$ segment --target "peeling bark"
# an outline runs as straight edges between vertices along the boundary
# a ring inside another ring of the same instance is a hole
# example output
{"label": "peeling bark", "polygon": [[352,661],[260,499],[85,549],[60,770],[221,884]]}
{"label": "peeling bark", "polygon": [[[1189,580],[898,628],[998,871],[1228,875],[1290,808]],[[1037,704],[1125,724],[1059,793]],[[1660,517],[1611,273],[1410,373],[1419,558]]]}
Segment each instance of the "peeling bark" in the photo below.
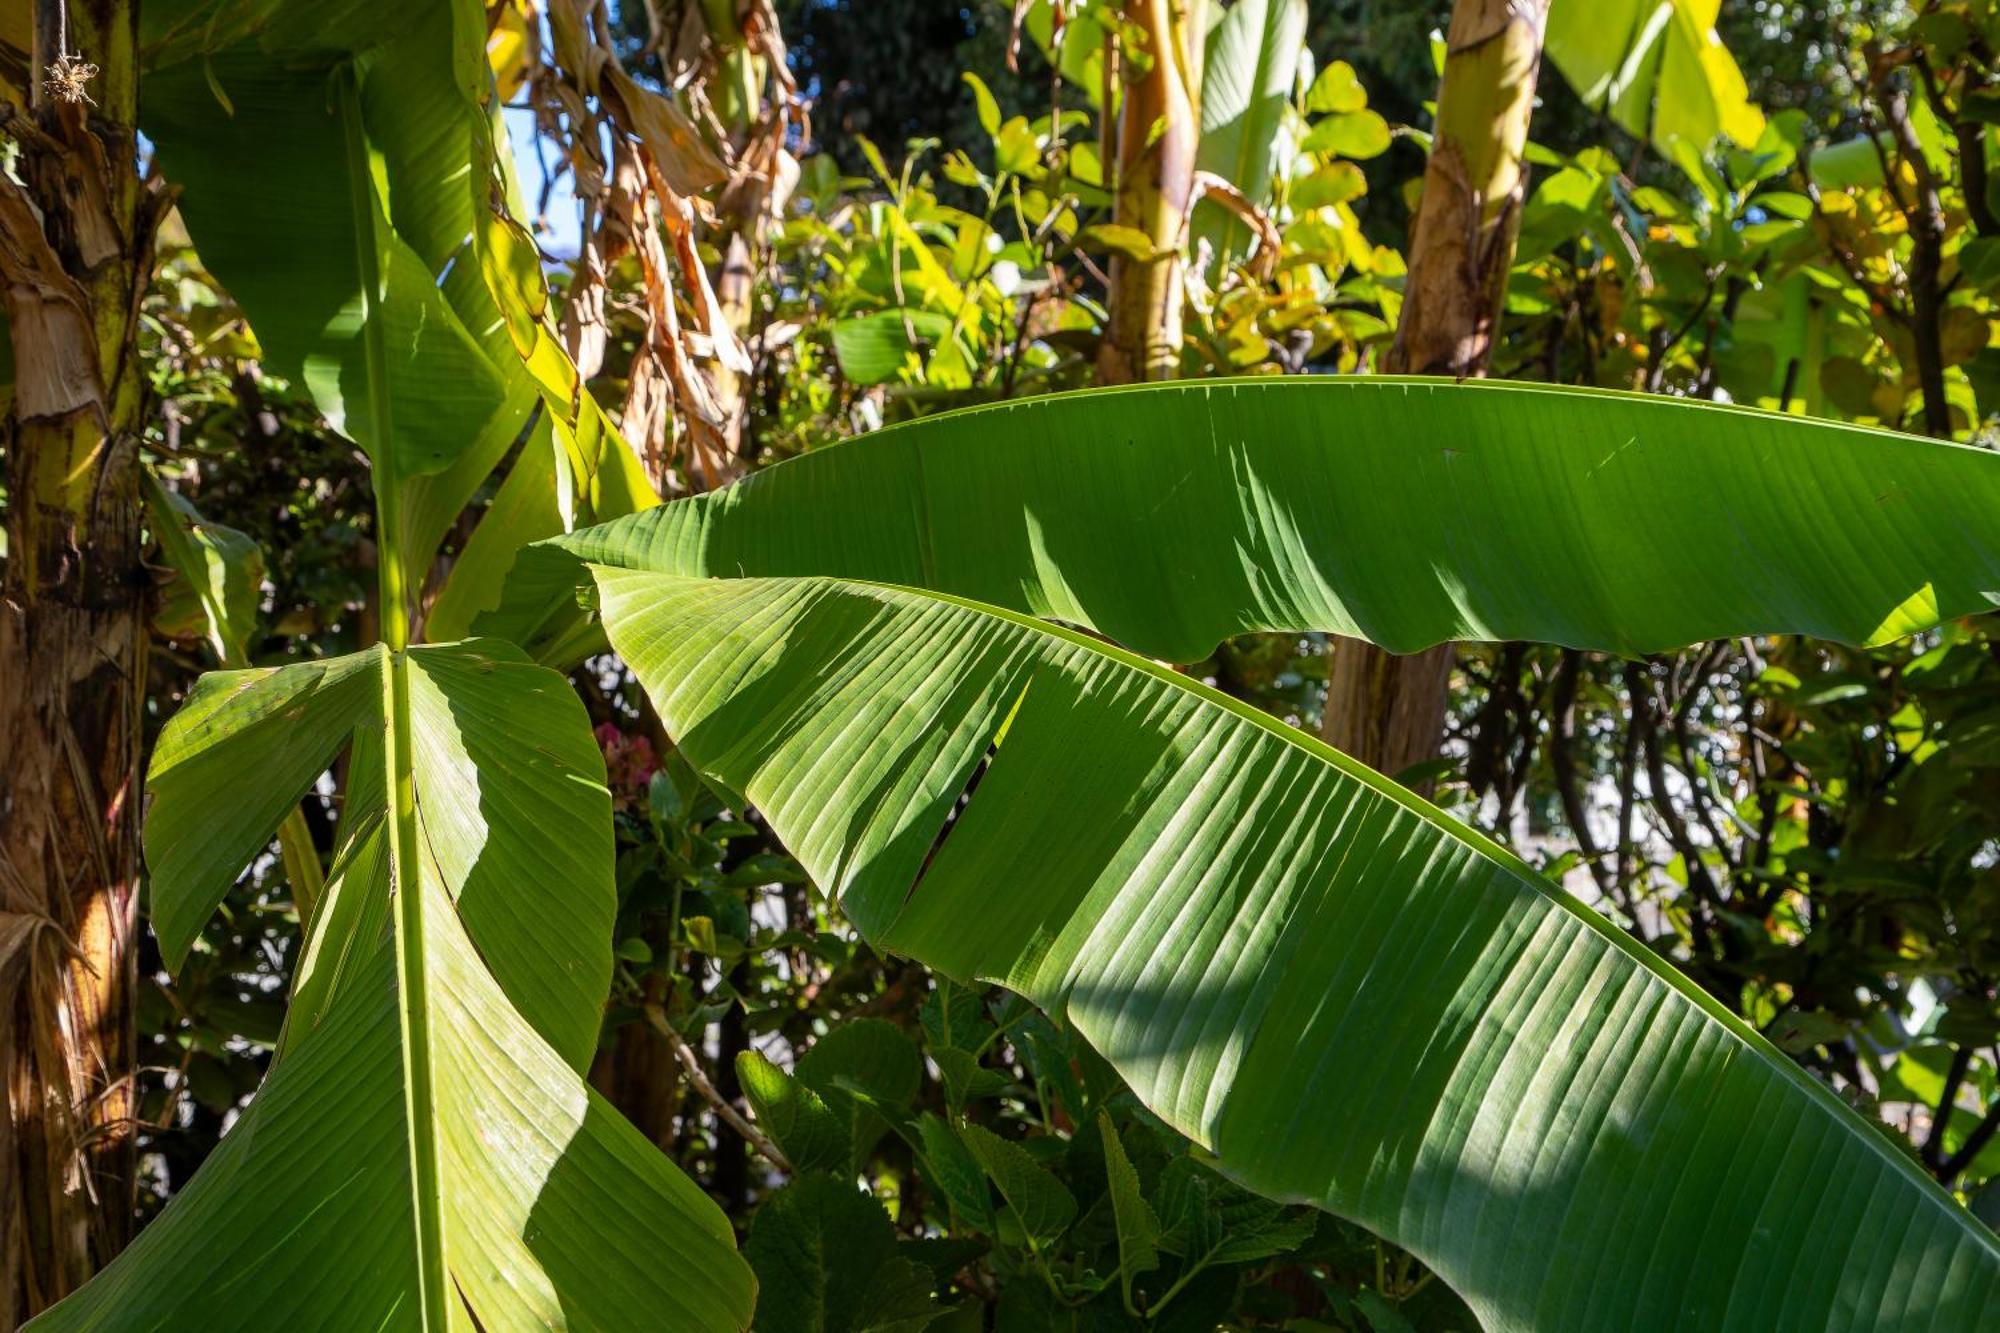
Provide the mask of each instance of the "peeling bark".
{"label": "peeling bark", "polygon": [[[1451,21],[1434,138],[1412,234],[1404,299],[1394,344],[1382,361],[1383,372],[1468,377],[1485,375],[1502,309],[1525,190],[1525,149],[1549,0],[1456,0]],[[1442,742],[1454,651],[1449,643],[1403,658],[1361,641],[1337,638],[1329,648],[1329,690],[1320,733],[1330,744],[1390,776],[1436,755]]]}
{"label": "peeling bark", "polygon": [[[0,1067],[6,1071],[6,1115],[0,1119],[0,1327],[11,1328],[77,1288],[128,1239],[134,1208],[133,1009],[141,725],[145,654],[137,452],[145,382],[133,346],[160,202],[136,178],[136,6],[119,0],[79,0],[67,7],[39,5],[34,69],[69,73],[36,87],[33,109],[0,105],[1,129],[18,142],[20,186],[0,176],[0,268],[18,381],[4,429],[9,470],[8,558],[0,596],[0,938]],[[79,87],[85,61],[100,67]]]}

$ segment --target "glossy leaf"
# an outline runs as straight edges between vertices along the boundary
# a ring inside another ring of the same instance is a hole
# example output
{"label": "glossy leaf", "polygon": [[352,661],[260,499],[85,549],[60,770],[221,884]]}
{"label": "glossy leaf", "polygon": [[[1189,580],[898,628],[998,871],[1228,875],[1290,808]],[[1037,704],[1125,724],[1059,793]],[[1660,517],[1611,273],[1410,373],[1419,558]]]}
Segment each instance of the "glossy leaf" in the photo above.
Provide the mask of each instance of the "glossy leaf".
{"label": "glossy leaf", "polygon": [[354,0],[323,6],[283,3],[246,8],[204,0],[168,0],[146,11],[148,58],[143,126],[168,177],[184,191],[178,204],[205,263],[242,307],[272,368],[303,383],[328,421],[379,460],[391,448],[404,485],[400,538],[414,568],[423,568],[466,505],[543,411],[564,425],[580,483],[569,506],[557,505],[549,474],[523,479],[473,559],[455,562],[452,580],[475,584],[454,598],[469,619],[522,544],[658,502],[636,457],[595,409],[549,329],[547,295],[532,242],[494,207],[515,190],[485,59],[484,11],[464,0],[417,6]]}

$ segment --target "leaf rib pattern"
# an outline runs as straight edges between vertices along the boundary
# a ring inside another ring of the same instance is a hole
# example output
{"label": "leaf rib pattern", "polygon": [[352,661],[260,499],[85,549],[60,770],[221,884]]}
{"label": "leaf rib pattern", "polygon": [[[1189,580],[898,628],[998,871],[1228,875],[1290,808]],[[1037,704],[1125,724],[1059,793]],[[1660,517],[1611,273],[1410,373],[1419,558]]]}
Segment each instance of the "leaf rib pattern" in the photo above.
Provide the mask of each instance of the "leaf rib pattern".
{"label": "leaf rib pattern", "polygon": [[[749,798],[873,942],[961,978],[1003,982],[1074,1024],[1155,1111],[1214,1152],[1226,1171],[1263,1195],[1328,1207],[1408,1246],[1462,1292],[1490,1330],[1977,1329],[2000,1297],[2000,1245],[1881,1135],[1714,1001],[1491,842],[1329,749],[1165,668],[1075,633],[940,594],[832,579],[711,579],[594,567],[607,632],[695,764]],[[1011,712],[981,782],[918,880],[952,804]]]}
{"label": "leaf rib pattern", "polygon": [[2000,604],[2000,454],[1911,436],[1684,400],[1525,384],[1369,377],[1290,377],[1174,383],[1055,396],[942,414],[798,457],[722,489],[524,551],[504,604],[481,629],[538,650],[571,612],[584,561],[711,577],[828,576],[929,588],[1089,629],[1154,658],[1196,662],[1227,636],[1260,630],[1337,632],[1406,653],[1445,640],[1527,640],[1623,654],[1657,652],[1712,638],[1783,632],[1872,644]]}
{"label": "leaf rib pattern", "polygon": [[[419,883],[398,884],[386,845],[382,649],[331,662],[208,676],[166,729],[150,779],[155,905],[196,924],[269,837],[281,812],[353,734],[343,837],[301,969],[279,1054],[262,1088],[194,1179],[105,1273],[34,1324],[35,1329],[421,1330],[411,1146],[433,1147],[450,1325],[500,1331],[748,1328],[755,1288],[722,1211],[584,1083],[608,987],[614,891],[609,791],[583,708],[564,680],[500,643],[470,642],[408,652]],[[407,1105],[395,894],[423,894],[422,997],[429,1027],[430,1115],[415,1122]]]}

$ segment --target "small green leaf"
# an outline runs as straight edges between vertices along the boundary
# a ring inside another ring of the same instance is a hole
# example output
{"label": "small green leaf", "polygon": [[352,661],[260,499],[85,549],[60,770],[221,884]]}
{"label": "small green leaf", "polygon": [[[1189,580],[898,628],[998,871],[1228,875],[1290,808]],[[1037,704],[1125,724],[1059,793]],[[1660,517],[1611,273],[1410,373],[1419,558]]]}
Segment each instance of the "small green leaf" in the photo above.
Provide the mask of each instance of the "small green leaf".
{"label": "small green leaf", "polygon": [[942,1074],[949,1104],[955,1110],[961,1110],[969,1097],[995,1093],[1008,1086],[1008,1078],[998,1071],[981,1067],[978,1056],[970,1051],[954,1047],[934,1048],[930,1055]]}
{"label": "small green leaf", "polygon": [[848,1127],[818,1094],[755,1051],[744,1051],[736,1060],[737,1075],[760,1127],[775,1141],[797,1172],[842,1171],[850,1159]]}
{"label": "small green leaf", "polygon": [[1088,225],[1078,233],[1078,242],[1086,249],[1109,251],[1138,262],[1151,262],[1170,252],[1155,245],[1147,233],[1131,226],[1113,223]]}
{"label": "small green leaf", "polygon": [[1055,1176],[1037,1163],[1020,1144],[1004,1139],[981,1127],[969,1124],[959,1127],[959,1137],[993,1180],[1033,1245],[1040,1247],[1056,1241],[1074,1219],[1078,1208],[1073,1195]]}
{"label": "small green leaf", "polygon": [[1098,1124],[1104,1147],[1106,1173],[1117,1230],[1120,1259],[1120,1275],[1129,1309],[1131,1305],[1130,1291],[1132,1278],[1158,1267],[1159,1222],[1143,1196],[1138,1176],[1127,1155],[1108,1114],[1100,1113]]}
{"label": "small green leaf", "polygon": [[969,1149],[944,1120],[934,1114],[925,1113],[918,1122],[919,1137],[923,1147],[922,1162],[940,1193],[975,1229],[990,1234],[993,1230],[991,1197],[984,1170]]}
{"label": "small green leaf", "polygon": [[1305,138],[1301,148],[1309,152],[1331,152],[1350,159],[1365,159],[1377,156],[1389,147],[1392,137],[1388,124],[1380,114],[1369,109],[1332,115],[1316,123]]}
{"label": "small green leaf", "polygon": [[1016,175],[1032,175],[1040,165],[1041,144],[1025,118],[1017,116],[1007,121],[995,139],[996,166],[1000,172]]}
{"label": "small green leaf", "polygon": [[933,1053],[943,1048],[956,1048],[969,1052],[978,1050],[994,1030],[979,993],[939,975],[920,1009],[920,1019],[927,1043]]}
{"label": "small green leaf", "polygon": [[1367,189],[1366,179],[1360,168],[1352,162],[1343,160],[1325,165],[1294,185],[1290,200],[1296,208],[1307,209],[1336,205],[1361,196]]}
{"label": "small green leaf", "polygon": [[894,309],[834,321],[829,328],[835,355],[843,376],[851,383],[863,386],[898,381],[910,356],[933,345],[950,334],[951,318],[933,310]]}
{"label": "small green leaf", "polygon": [[1335,60],[1319,73],[1307,93],[1305,110],[1310,114],[1331,113],[1351,113],[1363,110],[1367,104],[1367,95],[1351,65],[1344,61]]}
{"label": "small green leaf", "polygon": [[1002,123],[1001,113],[995,97],[984,81],[974,72],[968,70],[961,73],[962,80],[971,88],[975,101],[977,118],[981,127],[989,137],[997,137]]}

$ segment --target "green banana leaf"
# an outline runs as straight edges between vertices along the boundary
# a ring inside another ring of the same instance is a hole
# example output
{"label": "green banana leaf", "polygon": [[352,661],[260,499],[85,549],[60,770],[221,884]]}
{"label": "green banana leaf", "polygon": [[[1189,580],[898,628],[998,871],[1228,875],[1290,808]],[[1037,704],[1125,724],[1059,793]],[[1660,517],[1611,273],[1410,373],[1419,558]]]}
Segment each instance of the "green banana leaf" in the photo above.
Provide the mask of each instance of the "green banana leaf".
{"label": "green banana leaf", "polygon": [[1198,657],[1223,634],[1258,628],[1357,630],[1397,648],[1484,634],[1633,652],[1716,635],[1791,631],[1871,641],[1994,605],[2000,569],[2000,455],[1910,437],[1650,398],[1520,386],[1294,378],[1054,397],[934,418],[773,468],[727,490],[562,539],[523,560],[533,608],[587,561],[604,627],[694,764],[752,802],[869,939],[956,977],[1003,982],[1076,1025],[1150,1105],[1254,1190],[1351,1216],[1423,1256],[1497,1329],[1976,1329],[2000,1293],[2000,1245],[1886,1139],[1711,998],[1498,846],[1340,754],[1145,658],[978,598],[1091,628],[1165,657]]}
{"label": "green banana leaf", "polygon": [[148,524],[160,546],[161,557],[173,572],[153,621],[156,628],[175,637],[200,637],[206,642],[218,662],[239,663],[248,660],[250,639],[256,630],[266,563],[262,550],[255,541],[236,529],[207,520],[183,497],[166,489],[151,469],[140,471],[141,492],[147,508]]}
{"label": "green banana leaf", "polygon": [[[608,635],[694,765],[749,799],[870,940],[958,979],[1002,982],[1077,1027],[1151,1109],[1216,1155],[1221,1169],[1269,1198],[1315,1204],[1359,1221],[1421,1256],[1469,1302],[1490,1333],[1512,1330],[1978,1330],[2000,1300],[2000,1244],[1888,1139],[1697,987],[1492,842],[1333,750],[1171,670],[1078,633],[943,594],[830,578],[705,578],[592,565]],[[1154,578],[1144,546],[1125,547],[1134,585]]]}
{"label": "green banana leaf", "polygon": [[[146,836],[155,927],[168,965],[179,965],[227,888],[340,750],[351,748],[336,858],[312,924],[272,1073],[211,1160],[116,1263],[37,1323],[38,1328],[354,1329],[747,1328],[755,1286],[721,1211],[583,1083],[606,1003],[615,899],[609,795],[587,718],[565,682],[505,644],[475,641],[205,676],[161,736],[149,774]],[[384,636],[399,649],[408,637],[408,575],[428,566],[446,527],[518,438],[549,426],[494,530],[517,542],[651,494],[618,472],[624,451],[551,338],[535,252],[505,212],[512,191],[490,104],[479,5],[169,3],[148,7],[149,121],[205,259],[238,297],[274,365],[302,379],[324,411],[367,451],[375,474]]]}
{"label": "green banana leaf", "polygon": [[[390,850],[391,803],[380,738],[392,729],[394,655],[380,648],[328,662],[207,675],[165,729],[152,762],[146,835],[156,928],[170,966],[184,958],[198,925],[335,753],[356,737],[341,844],[312,933],[278,1058],[265,1084],[197,1177],[102,1275],[36,1323],[34,1328],[377,1329],[459,1326],[468,1315],[484,1329],[551,1328],[747,1328],[754,1288],[723,1213],[585,1084],[608,983],[615,894],[609,792],[583,710],[563,679],[502,644],[474,642],[410,650],[406,660],[417,883],[398,883]],[[455,1311],[425,1315],[419,1299],[425,1267],[444,1268]],[[403,948],[414,948],[421,966],[398,970]]]}
{"label": "green banana leaf", "polygon": [[[1220,176],[1259,208],[1269,203],[1278,151],[1290,148],[1290,136],[1281,132],[1290,109],[1302,51],[1306,50],[1307,8],[1304,0],[1241,0],[1218,14],[1206,40],[1200,108],[1201,125],[1195,166]],[[1218,271],[1245,257],[1253,236],[1248,225],[1216,204],[1205,201],[1197,204],[1190,224],[1193,239],[1209,241]]]}
{"label": "green banana leaf", "polygon": [[936,589],[1095,630],[1153,658],[1196,662],[1226,636],[1259,630],[1336,631],[1407,653],[1444,640],[1532,640],[1631,655],[1719,637],[1787,631],[1851,643],[1876,643],[2000,604],[2000,454],[1894,433],[1651,396],[1517,384],[1367,377],[1291,377],[1196,382],[1034,399],[931,417],[788,461],[730,487],[524,551],[504,604],[480,628],[558,659],[572,646],[579,562],[598,561],[694,576],[827,575]]}
{"label": "green banana leaf", "polygon": [[[457,560],[443,589],[452,599],[443,636],[454,638],[488,586],[453,593],[452,582],[481,583],[523,543],[658,503],[637,458],[591,403],[551,331],[545,286],[533,242],[507,214],[517,190],[484,56],[484,10],[469,0],[420,5],[364,0],[321,6],[278,0],[248,6],[212,0],[169,0],[145,7],[143,124],[167,176],[184,190],[178,204],[204,262],[246,312],[270,366],[305,385],[328,420],[380,463],[388,450],[405,482],[399,538],[413,568],[426,568],[452,522],[544,413],[559,422],[571,492],[558,496],[549,468],[539,470],[532,498],[516,493],[475,561]],[[395,404],[391,414],[378,411],[377,394]]]}

